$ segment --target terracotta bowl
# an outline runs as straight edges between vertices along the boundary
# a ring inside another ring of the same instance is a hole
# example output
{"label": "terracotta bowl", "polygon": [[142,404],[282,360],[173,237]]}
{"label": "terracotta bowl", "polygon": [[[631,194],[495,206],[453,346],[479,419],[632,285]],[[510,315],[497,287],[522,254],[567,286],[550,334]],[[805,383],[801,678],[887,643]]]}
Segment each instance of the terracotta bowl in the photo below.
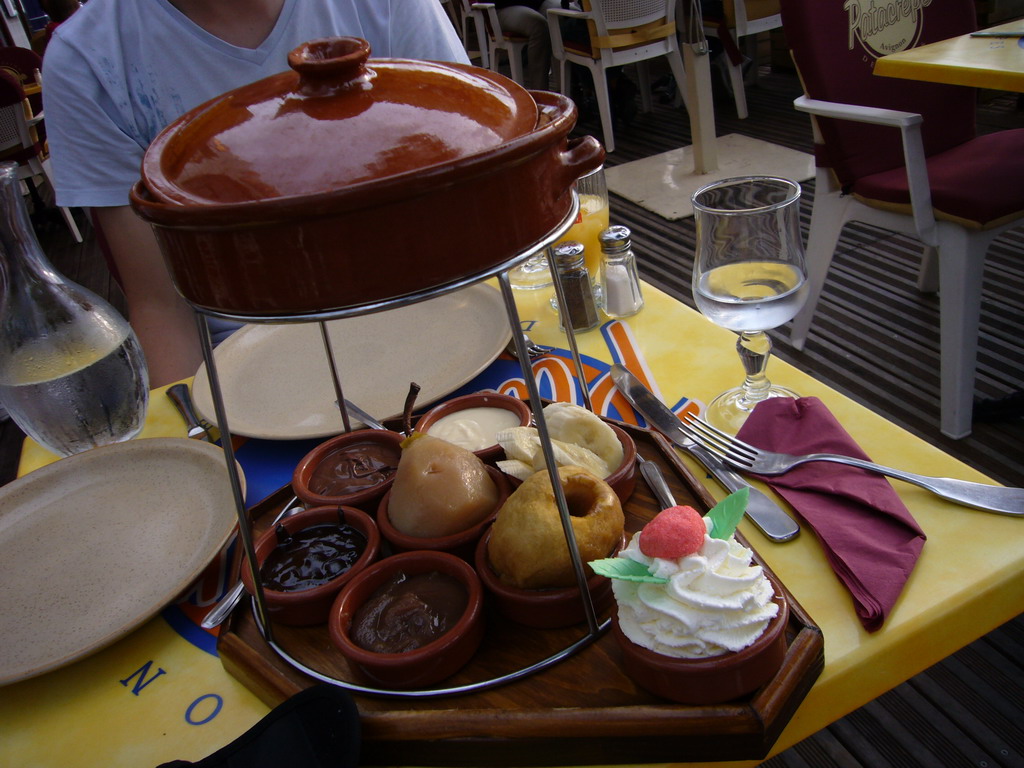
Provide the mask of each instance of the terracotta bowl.
{"label": "terracotta bowl", "polygon": [[377,512],[376,521],[382,536],[390,545],[394,552],[405,552],[419,550],[441,551],[453,554],[468,562],[472,561],[477,542],[485,530],[492,522],[511,491],[511,487],[508,477],[494,467],[486,466],[486,470],[497,486],[498,500],[490,514],[474,526],[457,533],[442,537],[431,538],[410,536],[397,530],[391,522],[388,509],[391,496],[390,490],[382,497]]}
{"label": "terracotta bowl", "polygon": [[788,623],[788,604],[774,579],[775,598],[780,610],[757,641],[741,651],[704,659],[684,659],[665,656],[635,644],[624,635],[618,623],[617,611],[613,612],[612,630],[622,652],[622,662],[627,675],[640,686],[651,693],[679,703],[695,705],[711,705],[733,700],[751,693],[772,679],[781,667],[787,651],[786,627]]}
{"label": "terracotta bowl", "polygon": [[394,470],[378,482],[343,494],[329,494],[311,487],[315,471],[325,462],[335,460],[354,446],[367,444],[378,446],[393,458],[393,467],[397,468],[404,436],[398,432],[369,429],[364,429],[338,435],[318,445],[299,462],[293,473],[292,485],[294,493],[308,506],[355,506],[372,513],[382,497],[391,486],[394,476]]}
{"label": "terracotta bowl", "polygon": [[[514,397],[491,392],[481,392],[458,397],[443,403],[427,411],[418,421],[415,426],[416,431],[429,434],[431,428],[442,418],[468,408],[490,407],[506,410],[518,417],[518,426],[530,426],[532,419],[532,413],[527,403]],[[472,451],[485,462],[492,462],[505,457],[500,444],[494,443]]]}
{"label": "terracotta bowl", "polygon": [[[475,567],[487,593],[492,596],[498,608],[504,616],[522,625],[542,629],[551,629],[571,626],[586,621],[586,616],[578,587],[542,589],[526,589],[509,586],[501,582],[497,574],[491,566],[487,553],[490,530],[478,542],[475,554]],[[594,574],[587,565],[587,570],[590,575],[587,584],[595,610],[599,614],[608,609],[613,601],[611,582],[608,578]],[[613,556],[628,542],[625,533],[622,540],[609,556]]]}
{"label": "terracotta bowl", "polygon": [[[351,663],[371,682],[389,688],[404,689],[430,686],[454,674],[470,660],[479,646],[484,634],[483,591],[479,578],[467,562],[448,553],[432,551],[414,551],[396,555],[380,561],[354,578],[338,596],[330,612],[328,627],[332,642]],[[448,631],[436,639],[416,649],[398,653],[380,653],[364,649],[353,642],[350,634],[354,617],[359,609],[375,591],[403,572],[407,577],[438,572],[455,578],[468,591],[468,601],[464,613]]]}
{"label": "terracotta bowl", "polygon": [[[625,430],[613,424],[609,424],[619,439],[623,447],[624,454],[622,463],[614,472],[604,479],[612,488],[623,505],[627,503],[633,492],[636,484],[636,457],[637,453],[635,441]],[[509,480],[514,491],[523,481],[510,476]]]}
{"label": "terracotta bowl", "polygon": [[[355,508],[331,506],[311,508],[286,518],[280,524],[291,534],[315,525],[341,522],[351,526],[366,536],[367,542],[365,550],[356,562],[345,572],[325,584],[303,590],[281,591],[264,587],[264,595],[270,620],[294,626],[307,626],[325,623],[332,604],[344,585],[378,558],[380,547],[380,535],[372,518],[364,512]],[[258,564],[262,567],[278,543],[276,528],[265,532],[254,545]],[[246,589],[251,594],[255,593],[248,563],[242,562],[241,576]]]}

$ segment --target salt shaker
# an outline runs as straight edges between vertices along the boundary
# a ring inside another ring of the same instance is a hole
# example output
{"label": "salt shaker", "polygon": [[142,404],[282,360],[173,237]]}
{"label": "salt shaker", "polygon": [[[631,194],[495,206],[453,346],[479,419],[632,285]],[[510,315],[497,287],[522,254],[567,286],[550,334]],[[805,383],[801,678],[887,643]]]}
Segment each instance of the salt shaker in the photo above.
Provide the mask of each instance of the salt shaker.
{"label": "salt shaker", "polygon": [[603,231],[599,237],[602,250],[601,273],[601,282],[604,300],[604,311],[609,317],[618,318],[632,316],[641,310],[644,304],[635,258],[631,245],[631,232],[626,226],[614,225]]}
{"label": "salt shaker", "polygon": [[584,247],[580,242],[568,241],[560,244],[552,250],[554,265],[558,272],[562,286],[566,307],[559,305],[560,327],[564,330],[567,324],[575,331],[587,331],[596,327],[600,321],[594,297],[589,272],[584,263]]}

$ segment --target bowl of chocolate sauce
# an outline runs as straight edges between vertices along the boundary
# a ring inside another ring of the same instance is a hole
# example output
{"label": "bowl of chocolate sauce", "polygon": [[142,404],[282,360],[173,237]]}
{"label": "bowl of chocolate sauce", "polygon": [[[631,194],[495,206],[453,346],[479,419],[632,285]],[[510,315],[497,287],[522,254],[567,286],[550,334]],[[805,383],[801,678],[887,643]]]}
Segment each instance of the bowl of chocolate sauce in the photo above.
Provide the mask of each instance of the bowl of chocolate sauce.
{"label": "bowl of chocolate sauce", "polygon": [[484,636],[483,588],[473,568],[463,560],[449,553],[422,550],[398,554],[379,561],[356,576],[338,595],[330,611],[328,626],[331,641],[369,683],[395,689],[409,689],[431,686],[453,675],[471,659]]}
{"label": "bowl of chocolate sauce", "polygon": [[391,486],[401,453],[402,434],[386,430],[364,429],[341,434],[318,445],[299,462],[293,473],[292,487],[299,499],[309,506],[324,506],[339,505],[356,507],[372,513],[383,496]]}
{"label": "bowl of chocolate sauce", "polygon": [[[272,621],[295,626],[307,626],[325,623],[334,600],[342,587],[377,559],[380,548],[380,535],[373,518],[357,508],[332,506],[310,508],[285,519],[258,539],[255,550],[268,613]],[[254,591],[251,575],[247,565],[242,568],[243,583],[250,594]]]}

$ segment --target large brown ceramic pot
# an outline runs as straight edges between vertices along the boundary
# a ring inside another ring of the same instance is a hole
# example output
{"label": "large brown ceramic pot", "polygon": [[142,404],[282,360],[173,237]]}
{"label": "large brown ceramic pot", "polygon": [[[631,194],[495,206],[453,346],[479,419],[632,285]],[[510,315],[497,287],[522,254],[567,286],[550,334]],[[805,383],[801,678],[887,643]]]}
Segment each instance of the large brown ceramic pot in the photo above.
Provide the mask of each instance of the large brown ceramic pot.
{"label": "large brown ceramic pot", "polygon": [[130,194],[134,210],[153,226],[178,289],[192,305],[216,312],[257,318],[373,308],[381,302],[466,284],[514,265],[566,223],[574,209],[572,182],[601,164],[605,152],[595,138],[567,139],[577,117],[573,102],[555,93],[529,92],[497,73],[469,66],[394,59],[369,59],[369,44],[353,37],[308,42],[289,54],[290,70],[229,92],[190,111],[167,127],[146,150],[141,179]]}

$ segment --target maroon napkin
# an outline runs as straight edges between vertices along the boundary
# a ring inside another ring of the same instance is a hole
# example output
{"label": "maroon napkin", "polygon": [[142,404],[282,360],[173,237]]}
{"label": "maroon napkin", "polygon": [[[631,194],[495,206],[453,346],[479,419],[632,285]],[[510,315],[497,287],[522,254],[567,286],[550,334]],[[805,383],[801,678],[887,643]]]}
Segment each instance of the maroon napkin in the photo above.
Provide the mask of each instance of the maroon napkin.
{"label": "maroon napkin", "polygon": [[[793,506],[819,539],[834,571],[853,597],[858,617],[869,633],[879,629],[898,598],[916,562],[926,537],[885,477],[866,470],[830,462],[808,462],[782,475],[760,477]],[[757,405],[737,435],[742,440],[762,449],[793,454],[828,452],[869,459],[818,398],[772,398]]]}

